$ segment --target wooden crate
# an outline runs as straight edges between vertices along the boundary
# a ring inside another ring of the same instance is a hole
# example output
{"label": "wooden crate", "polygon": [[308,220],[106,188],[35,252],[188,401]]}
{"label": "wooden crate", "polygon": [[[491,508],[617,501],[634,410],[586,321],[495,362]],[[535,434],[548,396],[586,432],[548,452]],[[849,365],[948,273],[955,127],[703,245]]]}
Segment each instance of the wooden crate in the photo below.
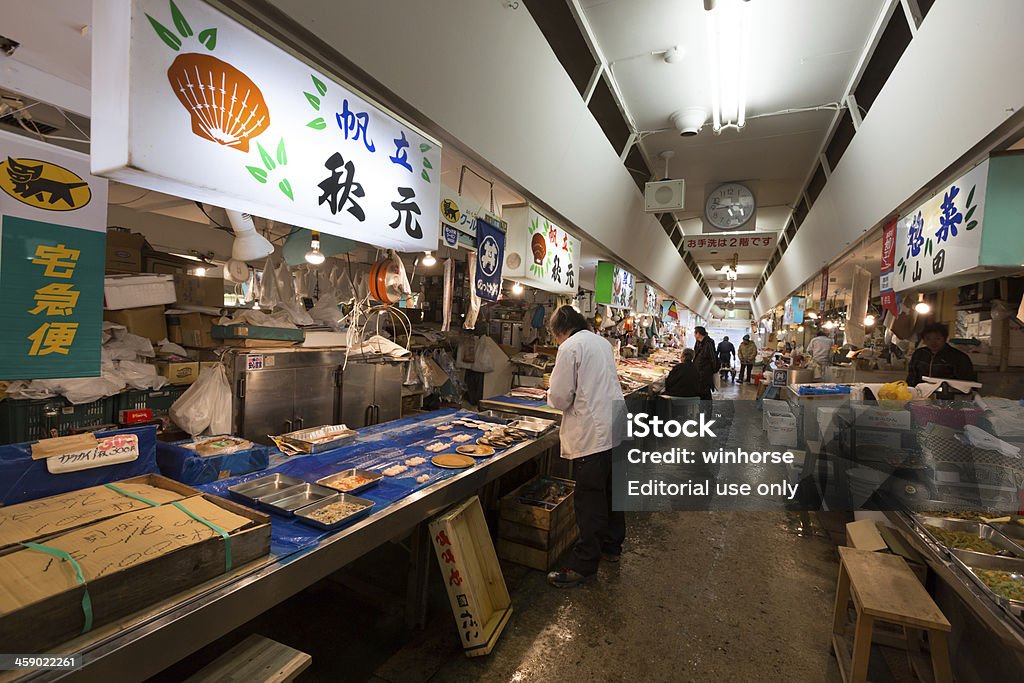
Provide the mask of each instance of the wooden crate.
{"label": "wooden crate", "polygon": [[[83,598],[87,588],[93,616],[93,628],[107,624],[218,576],[226,571],[225,542],[218,534],[209,538],[161,554],[155,550],[152,559],[128,558],[126,568],[101,575],[86,582],[86,586],[76,585],[0,615],[0,642],[15,652],[43,652],[84,632]],[[229,535],[233,569],[267,555],[270,550],[270,522],[267,515],[218,497],[205,494],[201,497],[215,506],[249,520]],[[57,568],[70,577],[73,571],[64,562],[55,560]],[[146,512],[136,510],[120,516],[126,519]],[[116,517],[92,525],[109,525]],[[59,540],[63,535],[48,540],[52,544]],[[167,505],[149,510],[166,510]],[[77,533],[90,529],[84,526]]]}
{"label": "wooden crate", "polygon": [[478,497],[474,496],[435,518],[429,525],[431,536],[465,653],[469,657],[489,655],[512,613],[511,602]]}
{"label": "wooden crate", "polygon": [[551,569],[562,555],[578,538],[574,506],[574,491],[552,508],[520,501],[522,491],[539,479],[546,479],[572,487],[576,486],[573,481],[554,477],[538,477],[520,486],[500,500],[498,556],[509,561],[543,571]]}

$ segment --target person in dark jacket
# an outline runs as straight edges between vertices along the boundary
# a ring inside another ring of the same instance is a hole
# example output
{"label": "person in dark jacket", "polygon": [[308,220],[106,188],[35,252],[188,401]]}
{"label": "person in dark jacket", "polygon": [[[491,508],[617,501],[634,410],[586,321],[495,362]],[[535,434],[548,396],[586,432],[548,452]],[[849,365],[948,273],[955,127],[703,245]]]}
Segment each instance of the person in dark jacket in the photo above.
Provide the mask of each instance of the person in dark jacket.
{"label": "person in dark jacket", "polygon": [[703,391],[700,377],[694,362],[694,351],[690,349],[685,349],[682,354],[682,361],[673,367],[666,379],[664,394],[674,397],[701,397]]}
{"label": "person in dark jacket", "polygon": [[694,348],[694,361],[701,383],[702,391],[700,398],[704,400],[711,400],[711,392],[714,385],[713,376],[719,369],[718,357],[714,340],[707,335],[706,327],[698,326],[693,329],[696,340]]}
{"label": "person in dark jacket", "polygon": [[922,346],[915,350],[909,361],[907,383],[910,387],[916,386],[926,377],[971,381],[975,381],[977,377],[972,362],[967,354],[952,347],[947,343],[948,331],[945,325],[938,323],[926,325],[921,334]]}
{"label": "person in dark jacket", "polygon": [[717,345],[717,351],[720,371],[723,375],[722,379],[725,380],[730,372],[734,381],[735,378],[735,372],[732,361],[736,356],[735,346],[730,341],[728,336],[724,336],[723,341]]}

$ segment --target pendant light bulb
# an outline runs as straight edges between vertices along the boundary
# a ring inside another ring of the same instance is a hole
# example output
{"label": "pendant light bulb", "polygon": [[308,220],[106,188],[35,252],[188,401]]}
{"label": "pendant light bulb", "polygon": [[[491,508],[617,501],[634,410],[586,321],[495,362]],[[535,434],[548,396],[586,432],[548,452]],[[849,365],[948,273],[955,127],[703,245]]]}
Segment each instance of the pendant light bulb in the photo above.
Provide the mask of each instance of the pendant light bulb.
{"label": "pendant light bulb", "polygon": [[425,267],[433,267],[436,263],[436,259],[433,255],[431,251],[425,251],[424,256],[421,260],[421,264]]}
{"label": "pendant light bulb", "polygon": [[876,321],[874,315],[869,314],[865,316],[863,323],[864,322],[865,327],[869,327],[874,325]]}
{"label": "pendant light bulb", "polygon": [[924,298],[924,294],[920,293],[918,296],[918,301],[914,307],[915,312],[922,315],[928,314],[931,310],[931,306]]}
{"label": "pendant light bulb", "polygon": [[823,325],[823,329],[829,330],[833,329],[836,325],[831,321],[826,321]]}
{"label": "pendant light bulb", "polygon": [[522,284],[518,282],[514,282],[511,288],[512,294],[517,296],[523,294],[524,288]]}
{"label": "pendant light bulb", "polygon": [[312,265],[319,265],[325,262],[325,257],[320,250],[320,234],[317,230],[312,232],[310,249],[305,255],[306,262]]}

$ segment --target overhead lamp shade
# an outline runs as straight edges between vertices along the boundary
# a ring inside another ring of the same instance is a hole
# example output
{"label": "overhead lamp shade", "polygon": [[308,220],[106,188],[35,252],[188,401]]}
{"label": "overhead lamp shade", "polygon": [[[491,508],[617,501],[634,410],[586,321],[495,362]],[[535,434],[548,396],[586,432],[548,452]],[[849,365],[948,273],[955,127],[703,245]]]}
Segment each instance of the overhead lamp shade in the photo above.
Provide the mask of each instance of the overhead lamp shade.
{"label": "overhead lamp shade", "polygon": [[251,215],[231,210],[226,210],[235,237],[232,247],[232,260],[249,261],[265,258],[274,252],[274,247],[266,238],[256,232]]}

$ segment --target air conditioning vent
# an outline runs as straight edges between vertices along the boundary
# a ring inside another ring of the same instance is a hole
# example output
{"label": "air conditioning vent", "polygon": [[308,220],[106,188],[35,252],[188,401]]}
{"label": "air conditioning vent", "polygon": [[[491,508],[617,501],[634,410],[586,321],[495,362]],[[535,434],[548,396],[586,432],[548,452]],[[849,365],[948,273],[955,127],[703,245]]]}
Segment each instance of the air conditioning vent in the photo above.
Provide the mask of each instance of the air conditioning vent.
{"label": "air conditioning vent", "polygon": [[682,210],[684,206],[685,188],[685,179],[667,180],[645,183],[645,213],[663,213]]}
{"label": "air conditioning vent", "polygon": [[44,135],[48,135],[53,133],[60,129],[43,122],[34,120],[27,121],[25,125],[28,131],[20,125],[18,120],[15,116],[8,114],[0,118],[0,124],[24,132],[37,132]]}

